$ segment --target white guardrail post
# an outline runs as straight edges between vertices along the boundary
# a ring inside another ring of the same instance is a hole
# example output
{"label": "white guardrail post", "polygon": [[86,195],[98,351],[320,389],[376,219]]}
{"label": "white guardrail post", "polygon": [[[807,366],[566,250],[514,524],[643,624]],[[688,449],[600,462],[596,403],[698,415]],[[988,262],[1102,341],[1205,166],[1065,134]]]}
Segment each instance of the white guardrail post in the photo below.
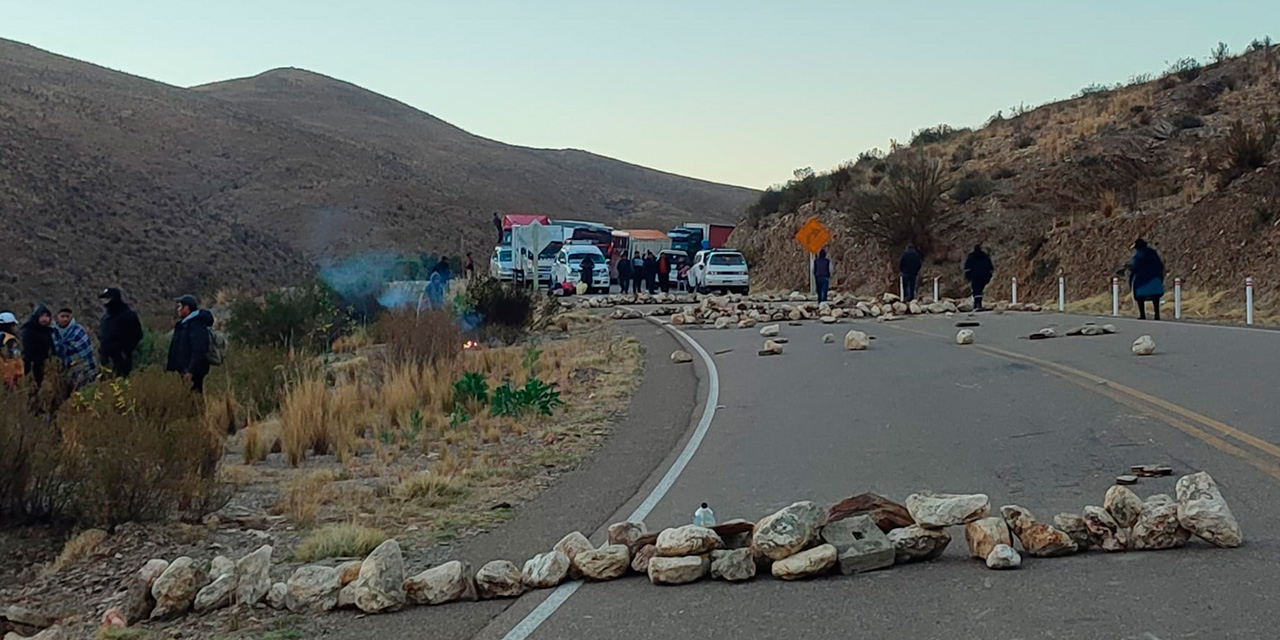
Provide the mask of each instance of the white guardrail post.
{"label": "white guardrail post", "polygon": [[1254,281],[1251,276],[1246,278],[1245,282],[1246,292],[1246,324],[1250,325],[1254,325]]}
{"label": "white guardrail post", "polygon": [[1112,277],[1112,316],[1119,316],[1119,277]]}
{"label": "white guardrail post", "polygon": [[1182,317],[1182,280],[1180,277],[1174,279],[1174,293],[1175,319],[1180,320]]}
{"label": "white guardrail post", "polygon": [[1065,277],[1061,276],[1058,279],[1058,308],[1059,312],[1065,312]]}
{"label": "white guardrail post", "polygon": [[939,297],[939,277],[934,277],[933,282],[933,302],[938,302],[940,298]]}
{"label": "white guardrail post", "polygon": [[1017,304],[1018,302],[1017,280],[1014,276],[1011,281],[1011,304]]}

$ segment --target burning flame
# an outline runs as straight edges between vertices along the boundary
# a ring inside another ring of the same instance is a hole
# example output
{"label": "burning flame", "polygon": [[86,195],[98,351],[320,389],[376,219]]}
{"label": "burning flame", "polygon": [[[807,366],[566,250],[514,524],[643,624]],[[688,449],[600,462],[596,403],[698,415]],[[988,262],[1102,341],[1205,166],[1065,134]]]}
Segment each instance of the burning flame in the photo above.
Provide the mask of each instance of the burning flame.
{"label": "burning flame", "polygon": [[463,343],[462,347],[467,350],[475,348],[479,346],[478,342],[472,340],[468,340]]}

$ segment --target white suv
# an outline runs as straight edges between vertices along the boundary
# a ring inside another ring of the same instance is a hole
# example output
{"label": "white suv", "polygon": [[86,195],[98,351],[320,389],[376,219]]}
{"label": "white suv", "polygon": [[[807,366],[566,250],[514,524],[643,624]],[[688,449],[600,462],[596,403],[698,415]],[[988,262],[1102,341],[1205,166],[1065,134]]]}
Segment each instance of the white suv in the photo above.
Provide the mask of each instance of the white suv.
{"label": "white suv", "polygon": [[509,245],[495,246],[490,262],[489,273],[492,278],[505,281],[513,280],[514,276],[514,263],[512,257],[512,250]]}
{"label": "white suv", "polygon": [[740,252],[732,250],[704,250],[697,253],[688,273],[690,287],[697,291],[705,291],[711,289],[721,289],[745,294],[749,292],[749,278],[747,262]]}
{"label": "white suv", "polygon": [[594,263],[592,281],[588,283],[588,292],[608,292],[610,285],[609,265],[603,254],[596,246],[589,244],[565,245],[557,254],[551,270],[551,285],[555,286],[561,283],[568,282],[576,286],[581,278],[581,262],[585,257],[590,256]]}

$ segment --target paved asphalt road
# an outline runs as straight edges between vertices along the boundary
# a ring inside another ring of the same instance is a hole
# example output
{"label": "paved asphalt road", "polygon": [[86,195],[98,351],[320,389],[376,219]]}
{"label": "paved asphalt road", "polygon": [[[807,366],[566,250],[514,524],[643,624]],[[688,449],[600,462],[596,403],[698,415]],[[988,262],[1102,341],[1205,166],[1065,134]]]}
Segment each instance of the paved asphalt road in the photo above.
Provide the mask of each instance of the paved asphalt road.
{"label": "paved asphalt road", "polygon": [[[1048,325],[1063,331],[1081,319],[1057,315],[981,314],[976,346],[954,345],[955,318],[918,318],[889,323],[783,326],[787,353],[774,358],[755,355],[762,341],[755,330],[695,330],[687,332],[712,353],[719,372],[720,406],[705,440],[679,479],[646,520],[651,530],[687,523],[699,501],[711,502],[721,520],[742,516],[753,520],[797,500],[833,501],[869,490],[901,500],[911,491],[986,492],[995,504],[1020,503],[1042,518],[1100,503],[1107,487],[1132,464],[1167,463],[1181,473],[1207,469],[1217,480],[1246,534],[1246,547],[1223,551],[1195,541],[1181,550],[1108,554],[1097,551],[1060,559],[1027,558],[1019,571],[994,572],[967,556],[961,528],[942,559],[855,577],[834,576],[801,583],[784,583],[763,575],[745,585],[710,581],[659,589],[640,576],[580,588],[532,634],[532,638],[940,638],[1280,638],[1280,509],[1280,423],[1273,408],[1280,368],[1280,333],[1166,323],[1118,322],[1120,335],[1031,341],[1019,337]],[[522,598],[493,619],[476,637],[500,638],[548,595],[541,591]],[[854,326],[876,337],[869,352],[849,352],[819,340],[828,330],[839,335]],[[1158,355],[1139,359],[1128,352],[1133,338],[1145,332],[1156,338]],[[1133,488],[1143,495],[1173,492],[1175,478],[1145,479]],[[384,638],[437,638],[428,626]],[[664,364],[650,363],[648,375],[666,376]],[[444,613],[482,604],[440,606]]]}

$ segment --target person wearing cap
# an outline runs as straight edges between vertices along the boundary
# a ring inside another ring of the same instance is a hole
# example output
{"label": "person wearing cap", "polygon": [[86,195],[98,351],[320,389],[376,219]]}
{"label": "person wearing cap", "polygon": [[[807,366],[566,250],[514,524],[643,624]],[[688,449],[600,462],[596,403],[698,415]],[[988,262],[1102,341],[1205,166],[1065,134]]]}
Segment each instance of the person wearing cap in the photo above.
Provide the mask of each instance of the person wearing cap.
{"label": "person wearing cap", "polygon": [[53,315],[47,306],[39,304],[20,329],[20,334],[24,367],[24,376],[29,376],[35,382],[35,388],[39,388],[44,382],[45,366],[50,358],[56,355],[54,331],[52,324]]}
{"label": "person wearing cap", "polygon": [[127,378],[133,369],[133,353],[143,337],[143,330],[136,312],[122,300],[122,293],[119,288],[110,287],[99,293],[99,298],[104,301],[105,312],[101,319],[98,334],[100,362],[117,377]]}
{"label": "person wearing cap", "polygon": [[87,331],[74,320],[72,309],[64,307],[58,311],[55,317],[55,351],[70,374],[70,390],[75,391],[94,381],[99,373],[93,346]]}
{"label": "person wearing cap", "polygon": [[204,380],[210,369],[210,363],[208,358],[211,345],[211,331],[215,320],[210,311],[199,308],[199,300],[193,295],[187,294],[176,299],[178,320],[176,321],[169,349],[166,371],[178,372],[192,384],[192,390],[202,394]]}
{"label": "person wearing cap", "polygon": [[7,389],[15,389],[23,375],[24,367],[19,339],[16,333],[17,327],[17,317],[11,312],[0,312],[0,380]]}

